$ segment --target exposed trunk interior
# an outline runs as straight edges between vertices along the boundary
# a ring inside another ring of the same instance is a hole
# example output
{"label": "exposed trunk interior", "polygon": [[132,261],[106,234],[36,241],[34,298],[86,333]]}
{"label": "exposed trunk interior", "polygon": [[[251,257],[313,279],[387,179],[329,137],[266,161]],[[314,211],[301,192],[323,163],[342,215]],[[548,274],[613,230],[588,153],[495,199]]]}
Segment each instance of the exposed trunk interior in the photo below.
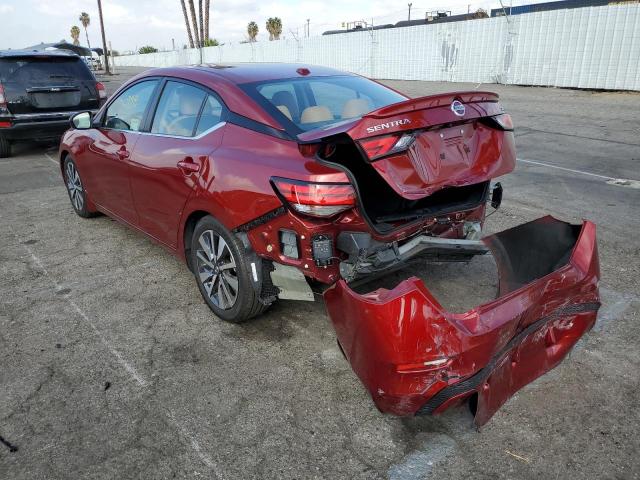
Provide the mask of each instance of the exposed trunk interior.
{"label": "exposed trunk interior", "polygon": [[378,231],[383,232],[391,230],[403,223],[425,217],[437,217],[446,215],[454,212],[477,207],[487,200],[489,189],[489,181],[466,186],[445,188],[433,194],[417,200],[409,200],[398,195],[363,156],[353,141],[345,135],[338,138],[331,139],[331,142],[336,148],[323,157],[326,161],[340,165],[348,170],[355,181],[365,213]]}
{"label": "exposed trunk interior", "polygon": [[434,263],[425,259],[418,259],[393,272],[353,286],[353,290],[360,294],[366,294],[380,288],[391,290],[407,278],[416,277],[422,281],[431,293],[446,310],[453,313],[464,313],[479,305],[490,302],[497,297],[499,281],[496,264],[492,255],[474,256],[469,262],[463,263],[448,262]]}

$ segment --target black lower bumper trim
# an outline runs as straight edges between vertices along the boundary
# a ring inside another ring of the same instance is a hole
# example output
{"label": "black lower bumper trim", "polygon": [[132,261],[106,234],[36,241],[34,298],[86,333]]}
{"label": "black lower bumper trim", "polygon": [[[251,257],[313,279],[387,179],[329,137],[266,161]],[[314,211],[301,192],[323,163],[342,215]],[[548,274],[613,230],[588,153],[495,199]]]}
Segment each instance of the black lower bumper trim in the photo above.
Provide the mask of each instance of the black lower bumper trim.
{"label": "black lower bumper trim", "polygon": [[560,308],[528,326],[509,341],[491,360],[487,365],[472,376],[458,383],[444,388],[426,402],[416,413],[416,415],[430,415],[439,407],[450,399],[464,393],[475,391],[491,374],[500,360],[527,336],[540,328],[545,324],[553,321],[563,316],[587,312],[597,311],[601,304],[597,302],[589,303],[574,304]]}

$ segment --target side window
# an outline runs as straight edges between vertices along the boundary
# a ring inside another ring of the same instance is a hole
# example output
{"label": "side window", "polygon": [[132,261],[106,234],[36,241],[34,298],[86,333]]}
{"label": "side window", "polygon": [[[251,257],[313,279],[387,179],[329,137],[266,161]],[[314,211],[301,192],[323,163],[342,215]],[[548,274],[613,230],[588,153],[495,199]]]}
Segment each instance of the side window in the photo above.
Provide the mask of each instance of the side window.
{"label": "side window", "polygon": [[139,131],[141,127],[145,112],[158,82],[157,80],[151,80],[138,83],[129,88],[119,95],[108,108],[106,112],[105,127],[121,130]]}
{"label": "side window", "polygon": [[217,98],[212,95],[208,95],[202,111],[202,113],[197,126],[196,135],[200,135],[213,127],[222,121],[223,107]]}
{"label": "side window", "polygon": [[201,108],[206,95],[204,91],[199,88],[179,82],[168,81],[164,89],[161,97],[152,123],[151,132],[155,133],[178,136],[189,137],[193,136]]}
{"label": "side window", "polygon": [[360,95],[355,90],[341,85],[320,81],[312,81],[309,84],[317,105],[327,107],[335,119],[350,118],[361,115],[372,109],[370,107],[371,103],[367,97]]}

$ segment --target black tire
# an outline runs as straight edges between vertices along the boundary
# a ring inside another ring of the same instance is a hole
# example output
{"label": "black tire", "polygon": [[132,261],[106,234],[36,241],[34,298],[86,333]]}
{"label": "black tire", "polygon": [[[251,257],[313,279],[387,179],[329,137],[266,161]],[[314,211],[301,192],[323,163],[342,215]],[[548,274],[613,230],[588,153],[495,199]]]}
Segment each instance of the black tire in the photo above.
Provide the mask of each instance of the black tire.
{"label": "black tire", "polygon": [[11,156],[11,143],[5,138],[1,136],[0,137],[0,158],[7,158]]}
{"label": "black tire", "polygon": [[[72,207],[77,215],[84,218],[90,218],[96,216],[97,212],[93,211],[88,208],[88,201],[86,193],[84,189],[83,184],[75,163],[71,157],[67,156],[63,163],[63,176]],[[73,177],[70,182],[70,175]]]}
{"label": "black tire", "polygon": [[[216,316],[227,322],[238,323],[245,321],[264,312],[269,307],[261,302],[258,293],[253,286],[251,266],[243,242],[211,216],[205,216],[196,225],[191,242],[190,260],[198,287],[205,301]],[[231,302],[233,295],[233,285],[232,278],[237,279],[235,295],[235,299]],[[211,249],[205,249],[201,243],[201,238]],[[221,248],[219,238],[224,241]],[[222,254],[216,255],[222,247]],[[208,255],[210,251],[214,251],[214,255]],[[234,268],[229,267],[233,262]]]}

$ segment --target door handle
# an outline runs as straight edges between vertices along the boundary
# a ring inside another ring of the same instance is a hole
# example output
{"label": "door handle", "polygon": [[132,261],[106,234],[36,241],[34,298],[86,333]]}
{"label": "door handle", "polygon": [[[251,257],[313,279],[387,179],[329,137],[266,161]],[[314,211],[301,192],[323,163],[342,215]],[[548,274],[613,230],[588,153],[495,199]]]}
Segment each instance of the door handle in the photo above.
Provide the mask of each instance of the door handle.
{"label": "door handle", "polygon": [[177,167],[181,170],[184,175],[188,175],[199,172],[201,166],[197,163],[195,163],[191,157],[188,157],[183,160],[177,163]]}
{"label": "door handle", "polygon": [[122,160],[128,159],[130,155],[129,151],[127,150],[123,147],[123,148],[117,151],[117,156]]}

